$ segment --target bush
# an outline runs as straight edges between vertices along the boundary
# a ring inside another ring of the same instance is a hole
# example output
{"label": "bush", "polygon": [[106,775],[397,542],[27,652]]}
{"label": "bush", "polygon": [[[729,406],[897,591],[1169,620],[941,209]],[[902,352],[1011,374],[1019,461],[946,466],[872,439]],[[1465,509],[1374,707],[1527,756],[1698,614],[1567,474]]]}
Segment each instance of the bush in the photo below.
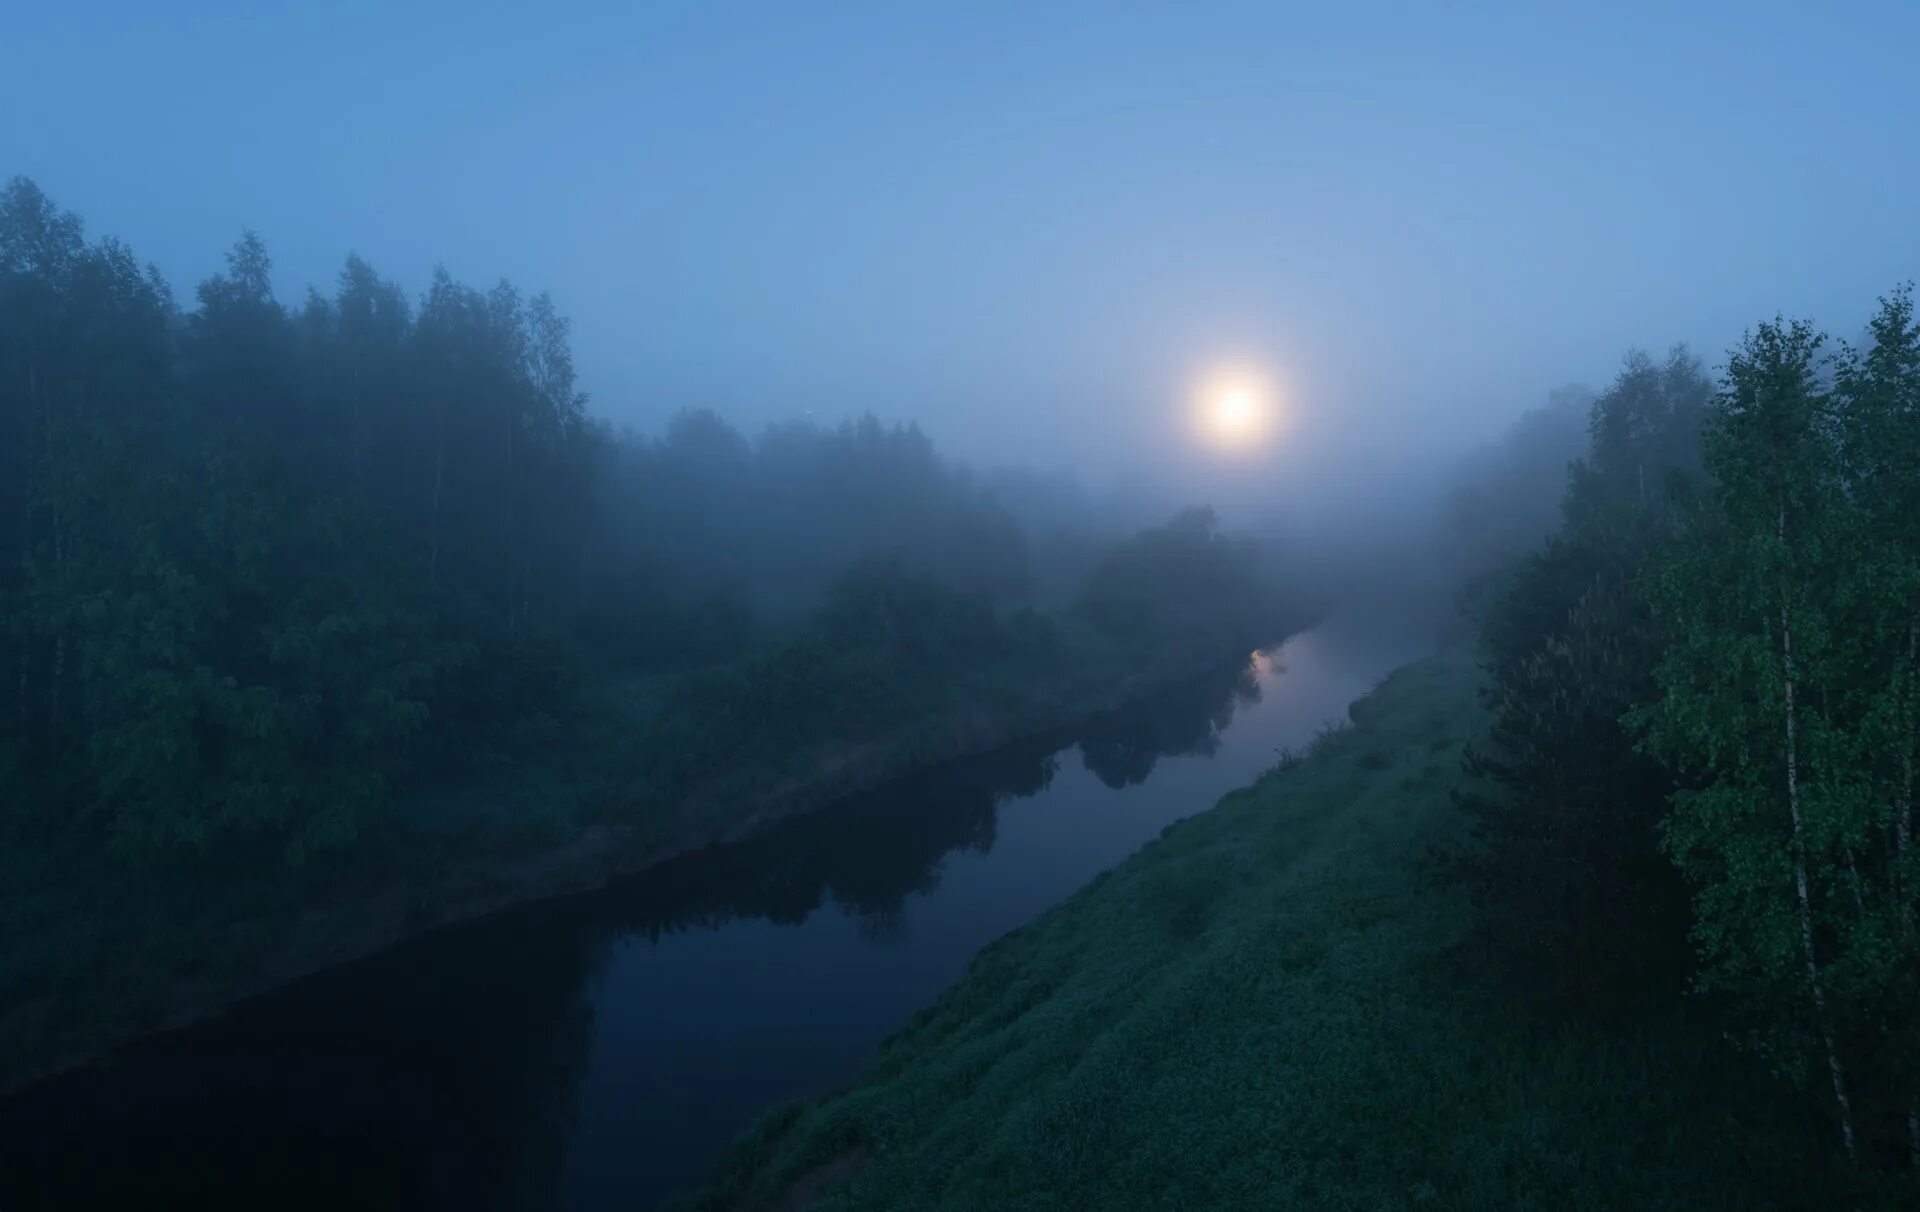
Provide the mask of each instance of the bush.
{"label": "bush", "polygon": [[1165,526],[1141,531],[1115,548],[1089,572],[1076,603],[1076,611],[1101,630],[1130,642],[1155,642],[1192,634],[1244,630],[1268,620],[1274,609],[1273,594],[1255,578],[1253,546],[1220,535],[1213,510],[1203,507],[1184,510]]}

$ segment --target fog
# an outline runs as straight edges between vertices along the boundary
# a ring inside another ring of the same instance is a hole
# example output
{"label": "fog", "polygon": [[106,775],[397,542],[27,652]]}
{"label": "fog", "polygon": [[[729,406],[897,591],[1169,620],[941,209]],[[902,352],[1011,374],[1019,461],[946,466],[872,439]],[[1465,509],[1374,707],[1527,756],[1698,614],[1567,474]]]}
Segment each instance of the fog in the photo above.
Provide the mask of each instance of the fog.
{"label": "fog", "polygon": [[1910,1207],[1920,1166],[1920,799],[1920,154],[1920,4],[1192,5],[70,0],[0,6],[0,1206],[801,1207],[1503,1206],[1552,1190],[1577,1207]]}
{"label": "fog", "polygon": [[[1087,6],[1042,20],[1014,5],[938,13],[576,4],[529,8],[339,4],[269,14],[241,4],[17,6],[4,18],[10,46],[31,48],[0,81],[0,161],[157,264],[183,298],[243,227],[266,239],[283,301],[331,282],[352,250],[417,298],[437,263],[464,281],[549,290],[572,323],[579,378],[597,416],[657,434],[681,408],[711,408],[746,433],[799,419],[916,421],[943,452],[980,467],[1072,468],[1092,491],[1216,502],[1229,516],[1269,503],[1305,518],[1347,510],[1490,438],[1565,382],[1604,383],[1624,350],[1685,340],[1715,352],[1775,309],[1855,325],[1866,300],[1917,266],[1911,207],[1920,167],[1880,138],[1920,117],[1910,58],[1920,21],[1907,5],[1868,5],[1811,18],[1793,6],[1669,12],[1609,5],[1552,17],[1525,6],[1463,14],[1416,4],[1338,14],[1259,5],[1184,11]],[[1192,439],[1184,402],[1194,380],[1223,359],[1257,362],[1275,378],[1289,425],[1261,459],[1223,459]]]}

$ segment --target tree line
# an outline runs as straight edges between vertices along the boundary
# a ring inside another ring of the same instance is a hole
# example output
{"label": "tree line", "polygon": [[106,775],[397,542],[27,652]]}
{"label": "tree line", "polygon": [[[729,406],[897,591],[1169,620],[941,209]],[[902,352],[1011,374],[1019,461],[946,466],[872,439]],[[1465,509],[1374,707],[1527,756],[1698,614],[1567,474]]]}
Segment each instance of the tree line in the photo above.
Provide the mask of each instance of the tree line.
{"label": "tree line", "polygon": [[[575,374],[567,321],[547,295],[466,286],[439,269],[417,301],[353,255],[328,294],[313,289],[296,305],[275,298],[266,245],[248,232],[186,306],[118,240],[87,240],[79,220],[23,178],[0,191],[0,685],[0,780],[8,789],[4,825],[40,837],[107,838],[132,854],[202,853],[270,840],[296,862],[353,844],[401,789],[456,776],[478,751],[553,743],[551,723],[591,683],[725,667],[751,649],[814,686],[840,683],[797,666],[890,609],[917,609],[957,635],[1014,655],[1048,648],[1036,615],[1003,632],[995,612],[1030,600],[1035,585],[1026,535],[983,482],[940,456],[919,429],[865,419],[838,427],[784,424],[751,441],[710,412],[681,412],[657,438],[618,430],[589,414]],[[733,684],[722,719],[757,693],[750,666],[683,686],[674,702],[689,710]]]}
{"label": "tree line", "polygon": [[1492,933],[1548,993],[1586,1002],[1675,999],[1685,983],[1725,1016],[1726,1030],[1827,1106],[1838,1151],[1864,1168],[1910,1167],[1920,1177],[1920,866],[1913,843],[1915,767],[1920,752],[1920,337],[1909,288],[1882,299],[1860,346],[1833,342],[1801,320],[1760,323],[1728,355],[1717,386],[1683,347],[1659,364],[1636,352],[1592,407],[1588,453],[1571,466],[1559,532],[1518,567],[1482,613],[1492,732],[1467,758],[1486,789],[1469,797],[1484,844],[1474,862]]}

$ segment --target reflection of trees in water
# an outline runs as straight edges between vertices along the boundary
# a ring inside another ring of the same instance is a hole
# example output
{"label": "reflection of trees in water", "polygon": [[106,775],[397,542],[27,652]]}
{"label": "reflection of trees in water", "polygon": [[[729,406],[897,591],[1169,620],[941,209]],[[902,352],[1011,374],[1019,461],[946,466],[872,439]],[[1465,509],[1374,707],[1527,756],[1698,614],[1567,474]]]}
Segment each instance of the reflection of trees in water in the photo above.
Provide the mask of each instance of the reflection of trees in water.
{"label": "reflection of trees in water", "polygon": [[1254,668],[1250,665],[1202,678],[1170,692],[1121,709],[1087,727],[1078,742],[1085,766],[1110,788],[1118,789],[1144,782],[1162,756],[1211,755],[1217,751],[1220,736],[1239,707],[1259,702],[1260,691]]}
{"label": "reflection of trees in water", "polygon": [[679,859],[604,897],[604,914],[615,933],[659,936],[662,932],[715,927],[744,916],[798,924],[830,898],[862,918],[869,938],[896,942],[905,935],[900,913],[908,897],[937,887],[941,862],[951,852],[992,850],[1000,805],[1045,791],[1058,768],[1058,754],[1077,737],[1084,762],[1107,786],[1117,788],[1143,782],[1163,755],[1211,754],[1238,707],[1259,701],[1259,684],[1250,665],[1218,671],[1105,716],[1075,731],[1009,746],[986,756],[956,762],[774,827],[754,839]]}
{"label": "reflection of trees in water", "polygon": [[903,908],[881,909],[860,914],[856,927],[858,935],[863,942],[877,946],[897,945],[907,942],[910,936]]}
{"label": "reflection of trees in water", "polygon": [[994,842],[1000,803],[1037,794],[1049,784],[1057,768],[1058,737],[1015,746],[920,775],[816,813],[788,820],[747,842],[716,848],[669,863],[602,897],[605,921],[619,934],[641,933],[653,938],[676,930],[712,928],[744,916],[797,925],[831,898],[862,919],[871,938],[896,941],[905,936],[899,913],[909,896],[934,889],[943,857],[955,851],[989,852]]}
{"label": "reflection of trees in water", "polygon": [[[682,857],[604,893],[537,905],[444,932],[282,990],[206,1027],[138,1047],[114,1066],[74,1075],[0,1110],[0,1136],[51,1157],[50,1166],[0,1177],[0,1207],[52,1206],[343,1207],[542,1208],[557,1205],[564,1153],[594,1034],[589,986],[621,938],[717,928],[742,917],[797,925],[830,900],[858,916],[863,939],[890,945],[905,939],[907,899],[936,888],[945,855],[992,850],[1000,805],[1045,790],[1071,733],[958,762],[774,827],[755,839]],[[1084,764],[1111,788],[1142,782],[1162,755],[1212,753],[1236,709],[1259,698],[1251,670],[1239,669],[1204,678],[1077,730]]]}

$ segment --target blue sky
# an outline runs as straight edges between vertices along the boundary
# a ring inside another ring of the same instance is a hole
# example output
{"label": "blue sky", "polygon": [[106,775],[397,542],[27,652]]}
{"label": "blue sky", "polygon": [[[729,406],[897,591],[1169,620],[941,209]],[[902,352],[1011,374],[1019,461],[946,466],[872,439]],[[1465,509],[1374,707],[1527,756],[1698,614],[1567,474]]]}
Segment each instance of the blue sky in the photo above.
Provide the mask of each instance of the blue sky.
{"label": "blue sky", "polygon": [[[1345,481],[1357,457],[1413,458],[1481,436],[1564,380],[1604,381],[1625,347],[1692,339],[1712,360],[1748,323],[1782,309],[1851,333],[1880,291],[1920,273],[1920,6],[1391,5],[492,4],[426,3],[0,5],[0,174],[27,173],[98,233],[122,236],[187,293],[244,226],[267,238],[283,299],[331,281],[351,249],[417,294],[436,261],[468,281],[550,289],[575,323],[577,357],[598,411],[652,429],[677,407],[709,404],[748,428],[808,411],[918,419],[945,445],[981,462],[1073,463],[1088,469]],[[1182,444],[1181,395],[1200,369],[1227,356],[1271,367],[1296,415],[1291,439],[1267,466],[1226,470]]]}

